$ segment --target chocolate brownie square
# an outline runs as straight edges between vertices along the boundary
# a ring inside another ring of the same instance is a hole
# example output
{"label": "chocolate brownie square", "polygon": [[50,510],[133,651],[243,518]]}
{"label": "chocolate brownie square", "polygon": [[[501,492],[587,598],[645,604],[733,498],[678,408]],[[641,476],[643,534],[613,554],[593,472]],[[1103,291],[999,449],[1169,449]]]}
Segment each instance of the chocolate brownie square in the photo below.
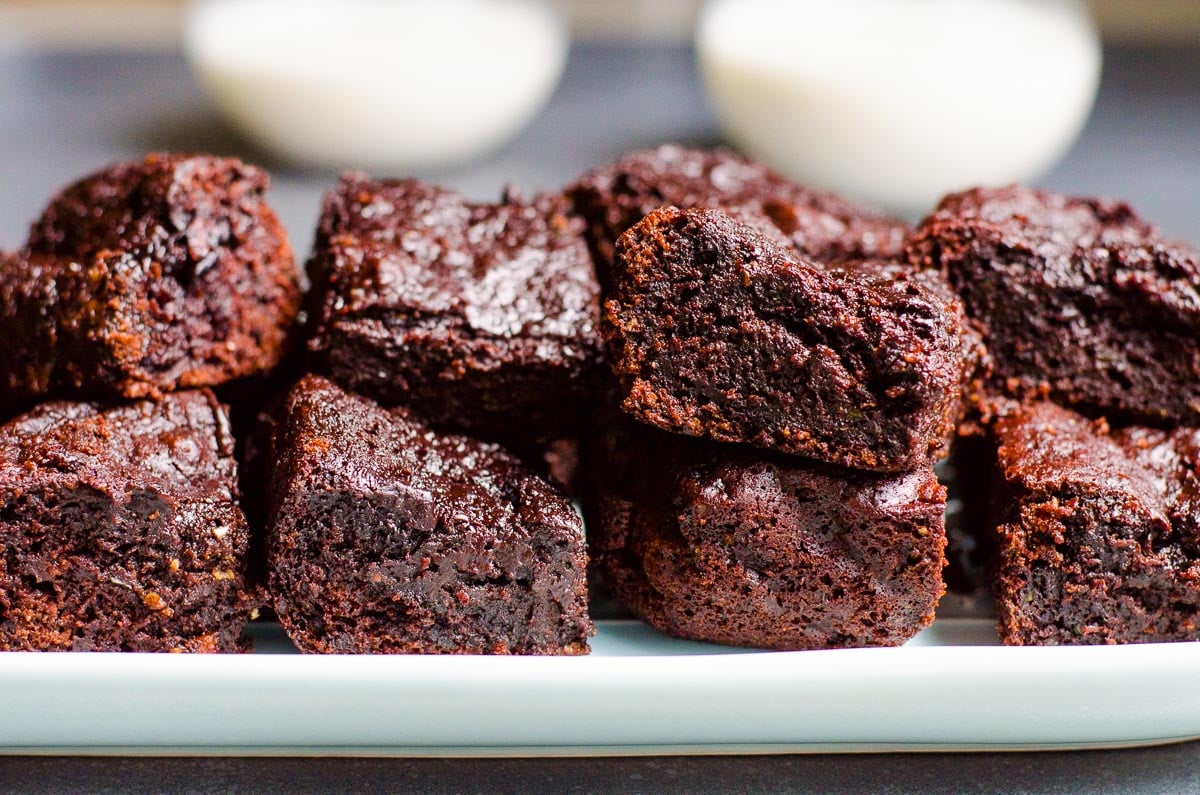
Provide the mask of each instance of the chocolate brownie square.
{"label": "chocolate brownie square", "polygon": [[559,488],[536,476],[498,446],[432,431],[405,407],[386,410],[317,376],[306,376],[290,393],[275,441],[277,464],[273,477],[268,542],[269,579],[279,619],[296,645],[305,652],[373,653],[586,654],[592,627],[587,613],[586,562],[582,521]]}
{"label": "chocolate brownie square", "polygon": [[1074,198],[1013,186],[996,189],[977,189],[947,197],[913,234],[907,257],[917,266],[941,269],[961,295],[967,312],[981,326],[993,363],[992,389],[1021,398],[1040,394],[1094,416],[1155,424],[1200,421],[1200,293],[1200,258],[1193,249],[1169,242],[1125,204],[1106,200]]}
{"label": "chocolate brownie square", "polygon": [[964,371],[962,319],[953,297],[927,288],[921,278],[890,274],[882,267],[829,268],[809,261],[719,210],[660,208],[618,240],[612,290],[605,304],[603,329],[613,370],[621,386],[622,408],[641,421],[669,431],[726,442],[740,442],[840,465],[876,471],[898,471],[919,466],[943,448],[958,419]]}
{"label": "chocolate brownie square", "polygon": [[0,649],[11,650],[167,651],[226,652],[245,650],[240,631],[257,603],[257,591],[247,583],[249,535],[238,501],[233,444],[224,410],[207,390],[176,392],[159,402],[145,401],[108,408],[89,403],[48,402],[0,428]]}
{"label": "chocolate brownie square", "polygon": [[743,448],[678,437],[646,428],[613,411],[603,416],[585,457],[595,492],[587,503],[589,549],[597,574],[620,601],[662,632],[694,640],[779,650],[900,645],[930,623],[943,589],[945,492],[928,463],[903,474],[876,474],[817,465]]}
{"label": "chocolate brownie square", "polygon": [[432,422],[503,440],[546,440],[572,434],[591,391],[602,348],[598,331],[599,290],[579,219],[572,217],[562,196],[542,195],[529,202],[509,192],[498,204],[474,204],[455,192],[412,180],[376,180],[352,172],[326,197],[310,268],[313,293],[314,334],[309,344],[318,369],[346,387],[388,405],[409,404]]}
{"label": "chocolate brownie square", "polygon": [[215,385],[268,370],[282,358],[299,303],[299,276],[284,231],[263,197],[269,180],[264,172],[235,160],[204,156],[152,155],[140,162],[117,164],[69,186],[53,200],[32,228],[24,254],[0,261],[0,282],[10,301],[10,311],[29,320],[15,327],[11,346],[32,353],[9,353],[2,359],[4,403],[34,402],[48,394],[63,393],[99,398],[156,396],[178,388]]}
{"label": "chocolate brownie square", "polygon": [[711,207],[757,217],[776,228],[805,256],[822,261],[868,258],[890,258],[900,253],[907,228],[903,223],[829,193],[811,190],[794,184],[760,164],[723,148],[700,149],[671,144],[633,152],[585,174],[569,189],[578,210],[587,220],[589,237],[606,281],[618,237],[660,206],[670,205],[685,209]]}
{"label": "chocolate brownie square", "polygon": [[1200,640],[1200,430],[1191,428],[1163,431],[1134,426],[1119,431],[1048,402],[1008,408],[992,427],[998,446],[993,512],[998,558],[994,584],[1001,638],[1007,644],[1086,644]]}

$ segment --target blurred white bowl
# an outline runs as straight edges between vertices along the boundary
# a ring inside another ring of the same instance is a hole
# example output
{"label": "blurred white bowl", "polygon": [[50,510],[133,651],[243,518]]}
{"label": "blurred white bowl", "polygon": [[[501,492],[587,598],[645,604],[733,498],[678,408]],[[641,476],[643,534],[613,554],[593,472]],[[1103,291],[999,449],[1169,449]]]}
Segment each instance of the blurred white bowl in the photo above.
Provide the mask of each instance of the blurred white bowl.
{"label": "blurred white bowl", "polygon": [[221,111],[257,144],[290,160],[336,168],[351,166],[391,171],[438,167],[466,160],[499,147],[517,134],[547,102],[561,76],[570,42],[564,23],[545,3],[530,0],[201,0],[190,7],[184,43],[194,73]]}
{"label": "blurred white bowl", "polygon": [[1101,63],[1099,38],[1083,4],[1074,0],[714,0],[705,7],[696,35],[700,66],[721,125],[736,144],[793,178],[911,214],[926,210],[944,193],[969,186],[1031,180],[1054,164],[1078,136],[1094,102]]}

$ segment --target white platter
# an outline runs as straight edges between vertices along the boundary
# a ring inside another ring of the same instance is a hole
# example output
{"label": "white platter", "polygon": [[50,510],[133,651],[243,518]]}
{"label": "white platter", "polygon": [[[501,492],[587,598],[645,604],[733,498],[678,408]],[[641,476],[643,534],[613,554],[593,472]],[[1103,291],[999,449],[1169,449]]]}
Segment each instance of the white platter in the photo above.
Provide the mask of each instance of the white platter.
{"label": "white platter", "polygon": [[7,753],[482,756],[1087,748],[1154,744],[1200,738],[1200,642],[1107,647],[1011,648],[997,646],[991,621],[973,619],[942,619],[903,648],[776,653],[735,650],[667,638],[635,621],[602,621],[590,657],[568,658],[303,656],[294,654],[275,626],[257,629],[258,654],[224,656],[186,655],[0,653],[0,750]]}

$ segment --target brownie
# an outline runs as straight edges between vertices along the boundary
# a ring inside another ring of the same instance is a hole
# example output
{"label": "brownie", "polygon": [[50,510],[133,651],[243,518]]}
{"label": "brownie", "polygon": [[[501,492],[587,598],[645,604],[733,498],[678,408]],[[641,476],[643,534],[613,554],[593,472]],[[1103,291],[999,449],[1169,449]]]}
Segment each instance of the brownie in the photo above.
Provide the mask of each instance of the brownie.
{"label": "brownie", "polygon": [[958,419],[964,370],[962,329],[953,299],[925,287],[921,278],[868,272],[869,266],[833,269],[813,263],[718,210],[663,208],[652,213],[618,240],[613,286],[605,305],[603,329],[613,370],[621,386],[622,408],[637,419],[665,430],[727,442],[740,442],[835,464],[876,471],[897,471],[919,466],[943,448]]}
{"label": "brownie", "polygon": [[968,314],[978,322],[993,361],[992,389],[1015,397],[1046,396],[1090,415],[1150,424],[1195,423],[1200,420],[1200,349],[1194,344],[1200,333],[1200,258],[1194,250],[1167,241],[1126,204],[1107,200],[1074,198],[1013,186],[996,189],[977,189],[949,196],[917,229],[908,246],[908,258],[918,266],[942,269],[962,297]]}
{"label": "brownie", "polygon": [[613,261],[615,242],[619,236],[654,210],[667,204],[685,209],[700,207],[716,207],[756,217],[777,228],[804,255],[822,261],[864,258],[890,258],[900,253],[906,229],[905,224],[830,193],[811,190],[794,184],[760,164],[723,148],[699,149],[670,144],[633,152],[585,174],[569,189],[578,211],[587,219],[589,238],[604,274]]}
{"label": "brownie", "polygon": [[818,465],[745,448],[674,436],[643,427],[614,411],[604,416],[587,448],[587,465],[595,491],[587,503],[589,551],[597,573],[620,601],[662,632],[694,640],[778,650],[900,645],[930,623],[942,590],[945,492],[927,463],[904,474],[877,474]]}
{"label": "brownie", "polygon": [[272,481],[268,552],[269,580],[280,622],[301,651],[333,653],[587,654],[591,628],[586,601],[586,557],[581,519],[559,488],[542,479],[501,448],[466,437],[435,433],[404,406],[387,410],[318,376],[306,376],[289,395],[275,441],[277,463]]}
{"label": "brownie", "polygon": [[0,260],[0,284],[11,309],[28,320],[12,329],[11,345],[17,349],[0,359],[3,404],[29,403],[58,393],[97,398],[157,396],[173,389],[215,385],[268,370],[282,358],[299,304],[299,276],[284,231],[263,197],[269,181],[264,172],[233,159],[159,154],[138,162],[117,164],[71,185],[53,200],[33,227],[24,253]]}
{"label": "brownie", "polygon": [[57,330],[53,321],[57,299],[55,281],[58,270],[57,263],[54,259],[26,257],[14,252],[0,252],[0,329],[5,329],[10,344],[0,346],[0,419],[4,419],[35,402],[36,398],[49,392],[54,382],[55,353],[57,346]]}
{"label": "brownie", "polygon": [[224,410],[206,389],[175,392],[158,402],[146,401],[106,408],[89,403],[50,402],[0,427],[0,650],[24,650],[233,652],[244,649],[240,631],[257,603],[257,590],[246,581],[248,533],[238,502],[233,444]]}
{"label": "brownie", "polygon": [[992,427],[998,444],[993,512],[999,556],[994,582],[1001,639],[1008,644],[1101,644],[1200,639],[1200,429],[1187,428],[1165,431],[1136,426],[1113,432],[1103,420],[1093,421],[1048,402],[1009,408]]}
{"label": "brownie", "polygon": [[498,204],[473,204],[457,193],[413,180],[376,180],[351,172],[326,196],[310,268],[314,325],[310,346],[317,368],[344,386],[387,405],[409,404],[432,422],[507,441],[571,436],[592,390],[602,348],[598,331],[599,289],[579,219],[572,216],[563,196],[541,195],[529,202],[509,191]]}

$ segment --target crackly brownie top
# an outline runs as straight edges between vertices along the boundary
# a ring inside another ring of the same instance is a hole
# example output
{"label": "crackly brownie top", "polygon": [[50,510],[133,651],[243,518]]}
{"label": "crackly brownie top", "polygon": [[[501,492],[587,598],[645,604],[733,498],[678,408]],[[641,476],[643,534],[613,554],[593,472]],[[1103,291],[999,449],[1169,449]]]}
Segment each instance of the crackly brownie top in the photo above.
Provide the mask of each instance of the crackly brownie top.
{"label": "crackly brownie top", "polygon": [[[1004,402],[994,425],[999,442],[998,460],[1006,481],[1019,483],[1028,493],[1049,494],[1116,488],[1133,496],[1144,506],[1165,516],[1170,514],[1192,526],[1195,534],[1200,505],[1200,429],[1182,427],[1168,431],[1133,425],[1113,431],[1104,419],[1092,420],[1049,402],[1022,404]],[[1200,546],[1200,534],[1192,540]]]}
{"label": "crackly brownie top", "polygon": [[106,250],[135,251],[177,271],[176,277],[195,276],[212,267],[222,251],[244,244],[279,250],[279,256],[292,257],[278,221],[262,199],[270,180],[264,171],[232,158],[155,152],[142,160],[118,163],[74,182],[57,195],[30,229],[29,250],[84,261]]}
{"label": "crackly brownie top", "polygon": [[996,420],[994,430],[1000,442],[997,455],[1000,471],[1008,482],[1018,484],[1028,493],[1047,494],[1080,488],[1088,489],[1094,484],[1114,484],[1135,494],[1147,505],[1161,505],[1161,497],[1149,473],[1135,463],[1109,434],[1105,421],[1091,421],[1071,411],[1047,402],[1038,402],[1027,405],[1008,405]]}
{"label": "crackly brownie top", "polygon": [[531,527],[555,527],[568,532],[578,532],[580,525],[577,514],[559,489],[541,479],[498,446],[462,436],[434,433],[405,408],[385,410],[368,400],[346,392],[319,376],[307,376],[290,393],[275,448],[279,457],[275,486],[276,490],[288,484],[312,491],[345,491],[358,494],[390,494],[415,530],[494,536],[526,535]]}
{"label": "crackly brownie top", "polygon": [[909,256],[917,266],[949,266],[954,280],[957,262],[983,260],[1015,264],[1035,272],[1049,287],[1094,292],[1108,286],[1138,293],[1167,313],[1194,313],[1200,310],[1200,255],[1189,247],[1164,240],[1155,227],[1138,216],[1127,204],[1113,200],[1077,198],[1016,186],[991,189],[974,189],[946,197],[932,215],[920,224],[909,245]]}
{"label": "crackly brownie top", "polygon": [[32,484],[46,479],[75,481],[124,502],[132,492],[151,490],[180,499],[232,502],[236,474],[233,456],[234,440],[224,411],[208,389],[174,393],[159,401],[143,401],[107,408],[92,403],[48,402],[0,427],[0,491],[26,491]]}
{"label": "crackly brownie top", "polygon": [[1104,499],[1100,512],[1115,518],[1128,514],[1153,539],[1154,551],[1182,568],[1200,561],[1200,450],[1200,429],[1182,427],[1170,432],[1133,425],[1113,432],[1104,420],[1091,420],[1049,402],[1018,405],[1008,403],[995,423],[1000,471],[1014,496],[1049,501],[1057,507],[1065,499],[1093,505]]}
{"label": "crackly brownie top", "polygon": [[310,267],[313,284],[321,295],[318,305],[319,320],[389,311],[402,314],[409,324],[457,325],[474,334],[504,338],[529,337],[576,339],[594,337],[599,293],[579,219],[572,217],[564,197],[544,194],[528,202],[509,191],[498,204],[474,203],[455,192],[413,180],[374,180],[361,173],[348,173],[325,200],[316,240],[316,253]]}
{"label": "crackly brownie top", "polygon": [[673,205],[684,209],[703,206],[734,210],[768,219],[803,253],[820,260],[896,255],[900,250],[906,230],[905,224],[830,193],[811,190],[794,184],[761,164],[723,148],[697,149],[670,144],[627,154],[614,163],[586,173],[571,190],[580,209],[595,224],[600,219],[610,241],[596,241],[598,251],[611,257],[611,241],[661,205]]}

